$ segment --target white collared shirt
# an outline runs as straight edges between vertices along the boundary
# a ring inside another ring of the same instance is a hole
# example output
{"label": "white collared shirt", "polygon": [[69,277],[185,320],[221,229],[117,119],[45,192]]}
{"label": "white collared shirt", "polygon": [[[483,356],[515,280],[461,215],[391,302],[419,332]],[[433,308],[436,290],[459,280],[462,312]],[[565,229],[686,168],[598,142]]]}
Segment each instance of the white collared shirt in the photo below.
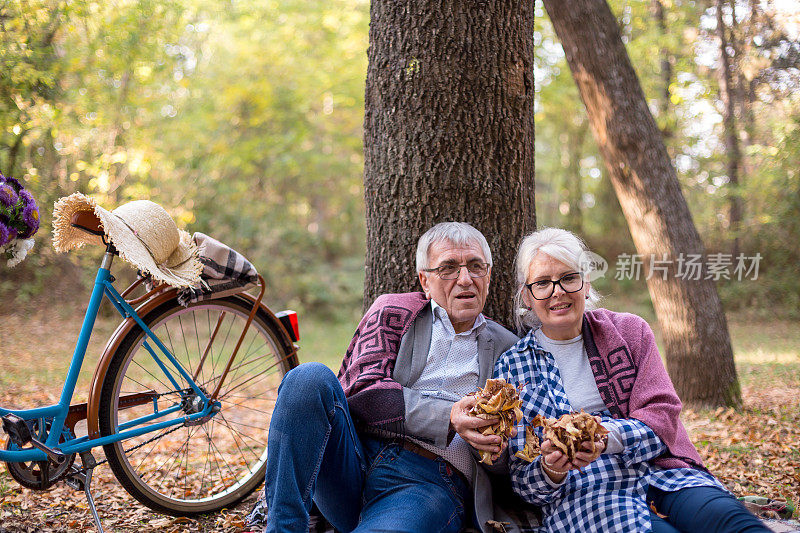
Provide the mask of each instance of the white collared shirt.
{"label": "white collared shirt", "polygon": [[[420,391],[426,395],[455,402],[468,394],[477,391],[480,367],[478,356],[478,335],[486,326],[485,316],[479,314],[473,325],[467,332],[456,333],[445,309],[431,299],[433,317],[432,321],[431,342],[426,364],[418,380],[409,387]],[[468,480],[472,480],[473,463],[469,445],[457,434],[447,448],[438,448],[432,445],[415,440],[418,444],[442,457],[463,473]]]}

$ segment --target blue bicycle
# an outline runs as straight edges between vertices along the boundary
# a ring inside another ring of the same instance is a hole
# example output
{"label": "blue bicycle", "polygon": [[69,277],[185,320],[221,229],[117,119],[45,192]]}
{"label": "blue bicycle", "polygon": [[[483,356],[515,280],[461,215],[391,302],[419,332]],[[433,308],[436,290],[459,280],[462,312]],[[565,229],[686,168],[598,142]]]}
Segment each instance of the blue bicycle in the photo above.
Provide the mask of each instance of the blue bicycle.
{"label": "blue bicycle", "polygon": [[[44,491],[60,480],[85,493],[97,527],[103,531],[90,490],[92,471],[98,464],[91,451],[101,445],[114,476],[133,497],[155,511],[176,516],[192,516],[232,506],[253,492],[264,480],[270,417],[282,376],[297,364],[297,316],[291,311],[274,314],[261,302],[265,288],[261,277],[258,297],[245,293],[183,305],[178,304],[177,291],[163,284],[148,291],[140,279],[121,293],[116,290],[110,270],[117,250],[104,239],[106,248],[58,404],[25,410],[0,408],[7,443],[0,456],[12,477],[24,487]],[[122,321],[108,342],[94,373],[86,403],[70,405],[100,304],[106,297],[122,317]],[[91,212],[81,212],[72,217],[71,226],[103,237],[99,219]],[[86,435],[76,435],[76,424],[85,420]],[[132,295],[144,290],[145,294],[133,299]]]}

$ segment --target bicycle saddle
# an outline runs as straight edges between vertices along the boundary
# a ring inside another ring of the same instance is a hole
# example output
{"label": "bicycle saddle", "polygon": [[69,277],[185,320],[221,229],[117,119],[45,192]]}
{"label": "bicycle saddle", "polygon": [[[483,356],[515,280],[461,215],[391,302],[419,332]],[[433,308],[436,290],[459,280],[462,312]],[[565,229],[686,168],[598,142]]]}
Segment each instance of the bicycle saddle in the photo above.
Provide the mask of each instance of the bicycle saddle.
{"label": "bicycle saddle", "polygon": [[100,218],[93,211],[77,211],[71,216],[70,223],[71,226],[101,237],[104,235]]}

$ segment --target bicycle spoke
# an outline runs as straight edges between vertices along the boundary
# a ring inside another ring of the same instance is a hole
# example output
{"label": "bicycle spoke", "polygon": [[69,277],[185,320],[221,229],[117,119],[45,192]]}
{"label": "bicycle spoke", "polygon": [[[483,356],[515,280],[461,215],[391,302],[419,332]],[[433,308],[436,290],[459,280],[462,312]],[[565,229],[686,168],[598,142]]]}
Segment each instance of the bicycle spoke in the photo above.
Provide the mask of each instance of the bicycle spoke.
{"label": "bicycle spoke", "polygon": [[[253,352],[251,353],[252,345],[257,337],[253,335],[248,346],[245,350],[245,356],[241,360],[243,365],[249,357]],[[234,382],[237,378],[238,374],[238,369],[242,365],[238,366],[235,372],[232,367],[231,371],[233,374],[230,379]],[[240,356],[237,354],[237,358]]]}
{"label": "bicycle spoke", "polygon": [[[247,363],[243,362],[236,366],[231,368],[230,372],[233,372],[234,370],[238,370],[249,364],[263,360],[272,360],[274,356],[268,355],[260,356],[258,358],[254,359]],[[229,382],[235,382],[236,378],[235,374],[230,378]],[[252,369],[249,371],[253,371]]]}
{"label": "bicycle spoke", "polygon": [[[263,371],[259,374],[267,377],[273,375],[273,373],[265,374],[267,372],[284,363],[292,356],[287,354],[284,358],[277,360]],[[248,381],[245,381],[241,383],[231,387],[227,390],[226,394],[234,390],[242,385]]]}
{"label": "bicycle spoke", "polygon": [[208,461],[213,460],[210,470],[211,474],[211,486],[214,487],[213,478],[213,467],[216,466],[217,472],[220,478],[220,484],[224,483],[224,476],[218,460],[216,460],[216,455],[214,447],[214,440],[212,437],[216,426],[212,423],[209,431],[203,426],[203,430],[206,434],[208,441],[208,448],[209,452],[206,456]]}
{"label": "bicycle spoke", "polygon": [[[183,317],[182,313],[178,315],[179,328],[181,333],[181,337],[183,341],[184,353],[185,357],[184,359],[188,367],[191,368],[189,350],[187,345],[186,336],[182,321]],[[178,360],[178,354],[174,353],[176,360]]]}
{"label": "bicycle spoke", "polygon": [[256,384],[261,382],[265,379],[271,378],[271,375],[258,374],[251,377],[244,381],[229,389],[228,392],[231,392],[240,388],[246,384],[251,382],[255,379],[258,379],[252,384]]}
{"label": "bicycle spoke", "polygon": [[[216,355],[214,355],[214,349],[213,344],[209,347],[211,359],[211,377],[216,376]],[[206,315],[207,313],[207,318],[209,331],[213,331],[211,325],[210,311],[207,310]],[[203,381],[206,381],[206,378],[204,376]]]}
{"label": "bicycle spoke", "polygon": [[231,423],[236,424],[234,425],[250,428],[259,430],[264,429],[260,426],[256,426],[237,421],[233,421]]}
{"label": "bicycle spoke", "polygon": [[250,447],[245,443],[244,439],[241,435],[241,433],[232,428],[224,416],[221,416],[221,421],[223,425],[225,425],[234,437],[234,442],[244,463],[247,464],[247,459],[244,454],[244,452],[236,439],[237,436],[248,449],[249,453],[252,454],[255,459],[260,459],[260,456],[250,449]]}
{"label": "bicycle spoke", "polygon": [[[174,428],[163,428],[153,439],[153,443],[149,450],[144,456],[144,457],[137,462],[137,464],[142,464],[148,459],[155,448],[159,443],[159,438],[171,433]],[[124,446],[121,442],[118,446]],[[132,456],[128,457],[132,459]],[[133,464],[134,468],[136,468]]]}
{"label": "bicycle spoke", "polygon": [[229,408],[232,407],[242,407],[250,411],[265,414],[271,415],[271,412],[254,408],[254,407],[247,406],[245,402],[241,403],[234,403],[226,402],[225,406]]}
{"label": "bicycle spoke", "polygon": [[161,480],[158,486],[159,487],[163,486],[163,483],[168,479],[168,475],[173,469],[176,462],[180,465],[180,455],[184,449],[184,448],[188,449],[189,440],[190,436],[189,434],[190,428],[187,427],[187,438],[175,453],[168,457],[167,460],[155,471],[160,471],[167,462],[173,459],[169,469],[161,475]]}
{"label": "bicycle spoke", "polygon": [[[195,335],[194,335],[197,346],[197,366],[200,366],[200,362],[202,359],[203,353],[200,344],[200,331],[197,322],[197,317],[195,312],[191,311],[194,328]],[[190,361],[188,365],[188,369],[192,375],[195,368],[195,364]],[[200,368],[200,374],[198,374],[198,379],[203,380],[202,373],[202,368]]]}
{"label": "bicycle spoke", "polygon": [[184,351],[185,356],[186,366],[180,360],[177,353],[172,353],[179,368],[183,369],[186,374],[191,375],[191,371],[187,370],[191,368],[191,357],[189,353],[189,349],[187,343],[186,336],[182,321],[183,317],[182,313],[177,316],[183,341]]}
{"label": "bicycle spoke", "polygon": [[[167,384],[158,377],[148,370],[140,363],[136,360],[132,360],[132,362],[141,368],[145,372],[161,384],[165,388],[163,389],[172,390],[173,388],[172,386]],[[152,388],[134,379],[128,375],[125,375],[127,379],[139,385],[144,389],[147,390]],[[134,392],[140,392],[138,391],[131,391]]]}
{"label": "bicycle spoke", "polygon": [[164,327],[165,331],[166,331],[169,345],[170,353],[174,354],[176,353],[172,339],[169,326],[167,323]]}
{"label": "bicycle spoke", "polygon": [[[235,478],[236,477],[234,472],[230,465],[225,458],[225,457],[213,441],[212,442],[212,447],[215,449],[225,465],[230,475]],[[222,483],[224,483],[224,479],[223,478]]]}

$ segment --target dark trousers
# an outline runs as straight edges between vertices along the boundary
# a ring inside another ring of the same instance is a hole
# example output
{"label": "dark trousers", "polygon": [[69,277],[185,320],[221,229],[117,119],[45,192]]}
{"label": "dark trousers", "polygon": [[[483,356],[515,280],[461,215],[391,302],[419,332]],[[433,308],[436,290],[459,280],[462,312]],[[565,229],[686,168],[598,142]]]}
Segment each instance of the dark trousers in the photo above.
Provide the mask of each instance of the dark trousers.
{"label": "dark trousers", "polygon": [[666,492],[650,486],[647,497],[648,504],[653,503],[660,514],[668,516],[664,520],[651,512],[651,519],[654,533],[759,533],[772,531],[746,509],[743,504],[730,494],[716,487],[694,487],[671,492]]}

